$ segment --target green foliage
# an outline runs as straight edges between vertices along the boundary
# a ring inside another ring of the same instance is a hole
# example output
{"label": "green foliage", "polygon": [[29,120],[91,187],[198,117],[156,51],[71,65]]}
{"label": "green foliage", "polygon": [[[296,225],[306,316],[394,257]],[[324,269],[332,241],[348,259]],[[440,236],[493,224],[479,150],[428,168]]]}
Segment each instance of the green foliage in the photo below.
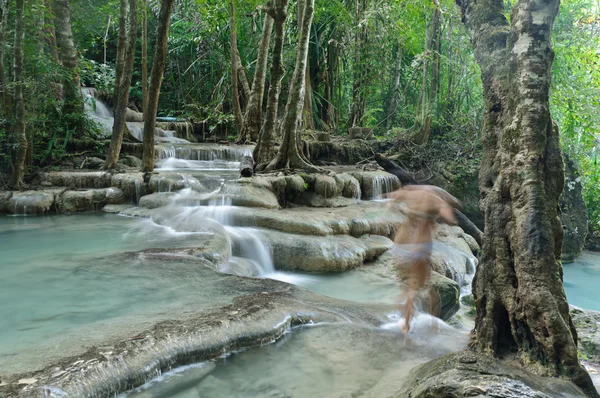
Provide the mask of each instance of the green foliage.
{"label": "green foliage", "polygon": [[106,92],[110,93],[114,91],[115,75],[115,69],[111,65],[99,63],[93,60],[87,59],[83,57],[79,57],[80,77],[83,84],[88,87],[94,87],[100,91]]}
{"label": "green foliage", "polygon": [[569,0],[561,2],[561,9],[555,25],[554,40],[556,55],[553,67],[553,84],[551,94],[551,107],[553,116],[559,125],[563,148],[578,164],[582,180],[584,198],[588,207],[590,218],[590,231],[600,233],[600,167],[598,163],[598,157],[600,130],[600,63],[600,16],[596,3],[589,0]]}

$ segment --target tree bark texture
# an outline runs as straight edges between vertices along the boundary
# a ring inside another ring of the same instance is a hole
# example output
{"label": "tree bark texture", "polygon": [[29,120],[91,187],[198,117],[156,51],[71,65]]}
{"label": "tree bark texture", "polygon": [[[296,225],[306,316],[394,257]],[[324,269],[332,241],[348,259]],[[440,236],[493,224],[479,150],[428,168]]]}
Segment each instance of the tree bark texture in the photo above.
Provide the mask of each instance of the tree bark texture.
{"label": "tree bark texture", "polygon": [[272,60],[270,71],[270,81],[265,119],[258,141],[253,154],[256,166],[267,165],[273,158],[273,139],[277,118],[282,80],[285,72],[282,61],[283,55],[283,49],[285,38],[285,26],[287,15],[288,0],[274,0],[274,4],[271,11],[274,22],[274,40]]}
{"label": "tree bark texture", "polygon": [[442,14],[438,1],[434,0],[435,5],[430,26],[425,50],[427,57],[423,65],[423,73],[422,88],[420,96],[419,110],[417,114],[420,118],[415,125],[418,129],[417,133],[414,138],[414,141],[419,144],[427,144],[430,136],[432,116],[437,115],[437,95],[439,91],[440,73],[441,30],[441,18]]}
{"label": "tree bark texture", "polygon": [[[315,125],[312,104],[312,86],[310,72],[310,50],[307,58],[305,76],[305,91],[303,111],[301,126],[301,129],[315,130]],[[298,26],[302,26],[302,22],[304,5],[304,0],[299,0],[297,8],[298,8]],[[309,44],[310,42],[310,34],[309,36]],[[310,43],[309,45],[309,51],[310,49]]]}
{"label": "tree bark texture", "polygon": [[8,79],[6,79],[5,63],[4,63],[6,44],[6,34],[8,22],[9,6],[9,0],[0,0],[0,101],[2,101],[2,109],[0,112],[0,116],[9,117],[10,102],[6,83]]}
{"label": "tree bark texture", "polygon": [[117,88],[119,85],[122,77],[124,64],[125,54],[127,43],[127,32],[126,28],[127,20],[127,0],[120,0],[120,7],[118,27],[117,52],[115,63],[115,77],[113,97],[113,108],[118,107],[118,92]]}
{"label": "tree bark texture", "polygon": [[148,86],[147,55],[147,0],[142,0],[142,61],[141,65],[142,71],[142,113],[145,114],[147,105]]}
{"label": "tree bark texture", "polygon": [[368,39],[368,26],[365,20],[365,12],[368,7],[368,0],[355,0],[355,16],[356,20],[355,37],[355,54],[353,78],[354,79],[353,88],[353,102],[351,110],[350,123],[351,127],[363,127],[362,124],[366,106],[366,91],[368,84],[368,78],[369,72],[367,51],[366,51]]}
{"label": "tree bark texture", "polygon": [[23,22],[24,0],[16,0],[16,14],[15,33],[14,56],[14,81],[15,87],[14,91],[15,113],[15,118],[13,126],[14,137],[17,144],[15,160],[10,185],[16,188],[21,188],[23,184],[23,179],[25,171],[25,163],[28,145],[26,134],[25,111],[25,107],[23,95],[23,52],[24,30]]}
{"label": "tree bark texture", "polygon": [[262,107],[267,68],[268,54],[270,43],[270,39],[273,28],[273,18],[267,13],[265,13],[264,25],[257,58],[256,69],[254,76],[252,87],[242,127],[238,137],[238,141],[243,142],[247,142],[251,141],[256,142],[259,136],[262,122]]}
{"label": "tree bark texture", "polygon": [[63,114],[67,119],[68,127],[72,130],[80,130],[82,127],[82,123],[84,111],[84,104],[81,92],[80,75],[79,77],[77,52],[73,40],[70,16],[70,7],[69,0],[54,0],[55,28],[58,44],[60,48],[61,61],[66,74],[63,84],[63,95],[64,101],[63,110]]}
{"label": "tree bark texture", "polygon": [[241,136],[243,125],[243,117],[240,104],[238,82],[238,74],[239,62],[238,64],[239,56],[237,46],[237,27],[235,13],[234,0],[229,0],[230,24],[230,40],[231,74],[232,101],[235,120],[235,126],[239,136]]}
{"label": "tree bark texture", "polygon": [[283,134],[283,140],[276,157],[267,165],[267,170],[286,168],[294,168],[303,169],[311,171],[319,170],[302,157],[299,150],[299,146],[297,130],[302,116],[302,110],[304,103],[305,80],[306,64],[308,52],[310,29],[314,13],[314,0],[306,0],[303,18],[303,23],[300,31],[297,55],[294,72],[292,77],[290,90],[283,120],[281,126]]}
{"label": "tree bark texture", "polygon": [[170,21],[174,0],[162,0],[158,21],[156,36],[156,51],[154,56],[148,93],[148,100],[146,112],[144,114],[143,149],[143,172],[151,172],[154,168],[154,159],[155,155],[154,144],[154,136],[156,121],[156,115],[158,107],[158,101],[165,68],[168,46],[168,36]]}
{"label": "tree bark texture", "polygon": [[393,81],[388,110],[386,122],[386,131],[389,131],[393,123],[395,114],[397,110],[398,104],[400,85],[401,74],[402,68],[402,50],[399,44],[397,44],[396,52],[395,57],[396,57],[393,76],[392,77]]}
{"label": "tree bark texture", "polygon": [[[111,142],[107,153],[107,157],[105,165],[105,169],[112,169],[116,168],[119,157],[126,125],[126,120],[127,108],[134,64],[135,49],[136,45],[138,12],[137,5],[138,0],[129,0],[129,28],[127,34],[126,47],[122,70],[121,78],[115,86],[115,92],[116,104],[113,108],[114,112],[114,119]],[[120,6],[128,6],[123,1]]]}
{"label": "tree bark texture", "polygon": [[563,187],[564,169],[557,128],[553,124],[549,109],[549,92],[553,55],[550,37],[554,20],[558,12],[559,0],[521,0],[513,7],[510,26],[504,15],[503,0],[460,0],[463,21],[471,33],[476,59],[480,66],[484,88],[484,122],[482,134],[483,154],[479,180],[481,196],[480,206],[485,218],[485,225],[482,258],[472,285],[477,311],[475,349],[502,357],[516,355],[527,368],[540,374],[567,377],[592,397],[599,397],[589,376],[578,361],[577,340],[563,286],[561,257],[562,230],[557,203]]}

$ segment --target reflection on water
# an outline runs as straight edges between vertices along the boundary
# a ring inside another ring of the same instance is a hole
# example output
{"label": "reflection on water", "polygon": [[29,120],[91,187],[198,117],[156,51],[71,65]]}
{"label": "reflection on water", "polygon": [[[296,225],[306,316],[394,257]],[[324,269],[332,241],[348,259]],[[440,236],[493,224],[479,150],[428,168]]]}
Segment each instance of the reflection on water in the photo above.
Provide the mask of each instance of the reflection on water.
{"label": "reflection on water", "polygon": [[324,324],[296,329],[276,343],[261,347],[256,347],[224,358],[213,363],[209,362],[164,374],[157,382],[151,382],[122,397],[135,398],[258,397],[348,397],[352,396],[379,397],[392,395],[401,385],[402,380],[414,366],[440,355],[465,348],[468,340],[467,334],[450,328],[444,328],[438,333],[429,332],[426,326],[430,323],[427,317],[416,319],[422,327],[421,338],[405,346],[399,329],[388,330],[347,324],[328,325]]}
{"label": "reflection on water", "polygon": [[564,276],[564,285],[569,304],[586,309],[600,311],[600,301],[598,293],[598,288],[600,285],[600,253],[585,251],[580,256],[574,263],[567,264],[563,264]]}

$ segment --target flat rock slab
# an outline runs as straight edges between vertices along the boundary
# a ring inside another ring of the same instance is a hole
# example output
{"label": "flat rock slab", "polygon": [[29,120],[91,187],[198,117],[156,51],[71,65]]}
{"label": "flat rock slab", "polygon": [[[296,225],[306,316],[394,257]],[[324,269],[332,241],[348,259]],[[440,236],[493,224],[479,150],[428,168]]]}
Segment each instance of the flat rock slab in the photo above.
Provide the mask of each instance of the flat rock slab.
{"label": "flat rock slab", "polygon": [[514,367],[490,357],[465,351],[443,356],[413,369],[404,387],[390,397],[433,398],[490,397],[501,398],[522,398],[587,397],[582,391],[570,382],[562,379],[542,377],[528,374],[521,368]]}
{"label": "flat rock slab", "polygon": [[[268,343],[282,336],[290,326],[311,322],[344,322],[352,318],[355,324],[380,325],[387,321],[386,313],[392,310],[392,306],[364,305],[328,298],[282,282],[266,279],[244,278],[219,273],[209,268],[200,266],[197,270],[211,287],[213,305],[207,304],[146,314],[145,319],[133,318],[88,327],[103,333],[91,333],[84,328],[60,341],[54,341],[54,352],[63,352],[58,356],[36,351],[38,370],[10,375],[10,367],[2,366],[0,396],[7,397],[25,396],[30,397],[46,397],[49,391],[75,397],[111,396],[140,385],[160,372],[176,366],[217,358],[226,353],[246,347]],[[29,385],[18,384],[23,379],[31,380]],[[72,343],[82,339],[86,342],[82,345]],[[123,322],[127,327],[119,326]]]}
{"label": "flat rock slab", "polygon": [[111,179],[112,175],[110,173],[101,171],[63,171],[61,172],[44,172],[39,174],[39,178],[42,183],[44,182],[49,183],[53,186],[73,188],[107,188],[111,186]]}
{"label": "flat rock slab", "polygon": [[55,192],[37,191],[25,191],[23,192],[14,192],[12,196],[8,200],[5,206],[8,211],[13,214],[44,214],[48,212],[53,208],[55,199]]}

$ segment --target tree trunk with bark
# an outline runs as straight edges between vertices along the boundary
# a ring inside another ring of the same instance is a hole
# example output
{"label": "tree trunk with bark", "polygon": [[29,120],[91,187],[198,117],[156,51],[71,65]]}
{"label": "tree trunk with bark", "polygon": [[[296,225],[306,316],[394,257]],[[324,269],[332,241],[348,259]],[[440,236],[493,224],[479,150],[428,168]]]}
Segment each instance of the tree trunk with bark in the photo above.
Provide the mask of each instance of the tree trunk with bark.
{"label": "tree trunk with bark", "polygon": [[269,164],[266,169],[269,170],[287,168],[291,168],[304,169],[310,171],[318,171],[319,169],[308,162],[299,149],[298,135],[297,132],[300,120],[302,116],[302,110],[304,102],[305,80],[306,64],[308,52],[310,29],[314,13],[314,0],[306,0],[303,16],[303,23],[300,30],[297,57],[284,117],[281,125],[283,136],[283,140],[276,157]]}
{"label": "tree trunk with bark", "polygon": [[6,79],[5,65],[4,61],[5,55],[6,31],[7,31],[9,8],[9,0],[0,0],[0,100],[3,106],[0,112],[0,116],[9,117],[10,102],[6,83],[8,79]]}
{"label": "tree trunk with bark", "polygon": [[[416,120],[414,128],[417,132],[413,139],[418,144],[426,145],[430,137],[432,116],[437,115],[437,95],[439,90],[440,74],[440,57],[441,35],[441,10],[438,1],[434,0],[435,6],[430,26],[425,50],[427,57],[423,65],[423,78],[419,104],[419,110],[417,113],[421,118]],[[429,85],[427,84],[429,76]]]}
{"label": "tree trunk with bark", "polygon": [[257,58],[256,69],[254,76],[252,87],[241,131],[239,132],[238,141],[243,143],[253,141],[254,143],[258,139],[262,122],[262,108],[266,76],[268,55],[271,33],[273,29],[273,18],[267,13],[265,13],[264,25]]}
{"label": "tree trunk with bark", "polygon": [[368,84],[367,80],[368,74],[368,57],[366,52],[368,37],[368,26],[365,20],[365,12],[368,6],[368,0],[355,0],[355,21],[356,25],[355,32],[355,47],[353,81],[353,101],[351,110],[350,121],[351,127],[362,127],[362,120],[365,114],[366,102],[366,91]]}
{"label": "tree trunk with bark", "polygon": [[571,319],[563,285],[561,258],[562,233],[558,200],[563,188],[564,170],[557,127],[553,124],[549,109],[549,91],[554,53],[551,46],[552,25],[558,12],[559,0],[521,0],[513,7],[510,26],[504,14],[503,0],[460,0],[463,21],[471,33],[476,59],[480,66],[484,90],[484,122],[482,134],[483,153],[479,181],[481,196],[480,206],[485,218],[482,258],[472,285],[477,310],[475,349],[504,358],[518,357],[527,369],[540,374],[569,378],[591,397],[598,397],[589,375],[579,363],[576,332]]}
{"label": "tree trunk with bark", "polygon": [[127,0],[120,0],[120,7],[118,27],[117,52],[115,63],[115,82],[114,84],[115,88],[113,94],[113,108],[118,107],[118,92],[117,88],[119,85],[122,77],[124,64],[125,54],[127,43],[127,31],[126,27],[127,21]]}
{"label": "tree trunk with bark", "polygon": [[[302,119],[301,124],[301,129],[315,130],[315,126],[312,105],[312,86],[310,72],[310,50],[308,55],[307,58],[305,76],[305,91],[303,111]],[[302,22],[304,6],[304,0],[298,0],[297,13],[298,26],[302,26]],[[310,42],[310,34],[309,36],[309,44]],[[310,43],[308,48],[310,49]]]}
{"label": "tree trunk with bark", "polygon": [[148,93],[148,99],[146,112],[144,114],[143,149],[143,172],[152,172],[154,168],[154,159],[155,155],[154,142],[154,135],[156,123],[156,115],[158,107],[158,102],[162,80],[164,73],[168,48],[168,36],[170,21],[174,0],[162,0],[158,21],[156,36],[156,51],[154,56]]}
{"label": "tree trunk with bark", "polygon": [[270,72],[270,81],[266,114],[264,123],[256,146],[254,150],[253,156],[258,169],[267,165],[273,158],[273,139],[277,118],[282,80],[285,72],[282,61],[285,36],[285,24],[287,17],[288,0],[274,0],[274,4],[270,11],[274,22],[274,40],[272,62]]}
{"label": "tree trunk with bark", "polygon": [[398,104],[400,86],[400,82],[402,67],[402,50],[398,43],[396,46],[395,59],[396,57],[394,71],[392,78],[393,80],[391,93],[386,122],[386,131],[389,131],[392,125],[394,120],[394,116],[397,110]]}
{"label": "tree trunk with bark", "polygon": [[141,65],[142,71],[142,113],[145,114],[147,105],[148,95],[147,91],[148,87],[147,55],[147,0],[142,0],[142,61]]}
{"label": "tree trunk with bark", "polygon": [[77,52],[73,40],[70,17],[70,7],[69,0],[54,0],[55,28],[58,44],[60,48],[60,54],[63,67],[66,73],[63,82],[63,96],[64,100],[63,111],[63,115],[67,120],[68,126],[70,130],[81,130],[83,126],[84,104],[81,92],[80,75],[79,77]]}
{"label": "tree trunk with bark", "polygon": [[25,111],[25,107],[23,95],[23,53],[24,29],[23,22],[24,0],[16,0],[15,44],[14,45],[14,81],[15,87],[14,91],[15,113],[15,118],[13,126],[14,137],[17,144],[15,160],[10,185],[17,189],[22,187],[25,170],[25,163],[28,145],[26,134]]}
{"label": "tree trunk with bark", "polygon": [[243,117],[240,104],[239,93],[238,80],[239,56],[237,46],[237,27],[235,13],[234,0],[229,0],[230,24],[230,31],[231,39],[230,47],[231,69],[231,79],[232,97],[233,109],[235,120],[235,125],[239,136],[241,136],[243,125]]}
{"label": "tree trunk with bark", "polygon": [[[129,29],[127,33],[126,48],[123,62],[121,78],[115,86],[115,92],[116,104],[113,108],[114,112],[114,121],[111,142],[107,154],[105,169],[112,169],[116,168],[120,153],[124,134],[126,127],[126,120],[127,108],[134,64],[134,60],[137,34],[137,23],[138,17],[137,0],[129,0]],[[127,2],[123,0],[120,7],[127,7]]]}

